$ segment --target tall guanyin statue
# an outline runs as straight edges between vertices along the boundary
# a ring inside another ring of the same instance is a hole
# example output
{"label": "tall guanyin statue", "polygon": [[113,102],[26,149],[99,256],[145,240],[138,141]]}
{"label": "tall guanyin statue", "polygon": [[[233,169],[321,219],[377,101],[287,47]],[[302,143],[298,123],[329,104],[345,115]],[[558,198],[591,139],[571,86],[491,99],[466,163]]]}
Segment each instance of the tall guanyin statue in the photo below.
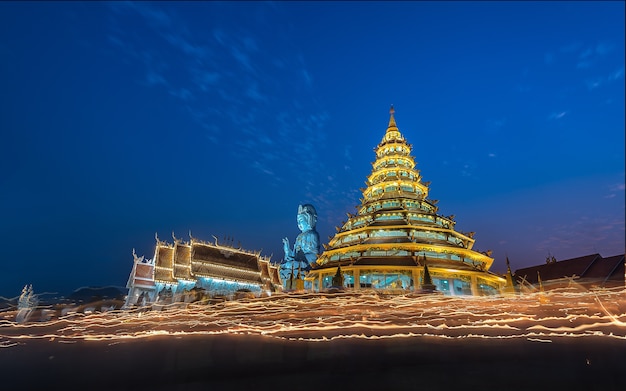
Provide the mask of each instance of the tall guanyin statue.
{"label": "tall guanyin statue", "polygon": [[317,214],[315,208],[310,204],[305,204],[298,207],[297,224],[301,232],[297,237],[293,249],[290,249],[289,238],[283,238],[284,254],[284,258],[280,266],[280,271],[283,282],[287,281],[293,272],[294,277],[299,272],[303,274],[308,271],[315,262],[319,252],[319,235],[315,228],[317,220]]}

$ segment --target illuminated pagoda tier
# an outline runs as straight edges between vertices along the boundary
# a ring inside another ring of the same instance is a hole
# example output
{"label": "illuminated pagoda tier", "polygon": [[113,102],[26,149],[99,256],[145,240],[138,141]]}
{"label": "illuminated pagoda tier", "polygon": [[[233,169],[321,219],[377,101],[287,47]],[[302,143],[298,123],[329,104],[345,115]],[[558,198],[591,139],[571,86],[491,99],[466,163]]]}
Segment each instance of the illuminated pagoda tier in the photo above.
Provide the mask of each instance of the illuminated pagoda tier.
{"label": "illuminated pagoda tier", "polygon": [[[135,278],[139,263],[136,259],[128,286],[130,300],[127,305],[140,304],[140,293],[145,293],[146,302],[156,302],[166,297],[171,301],[182,300],[181,296],[195,288],[200,289],[211,295],[232,296],[241,291],[250,292],[255,295],[268,294],[282,289],[278,268],[270,262],[270,258],[261,256],[259,252],[253,252],[218,243],[217,238],[213,244],[199,240],[190,236],[190,240],[186,242],[174,237],[174,243],[168,243],[156,237],[154,258],[146,262],[153,267],[151,281]],[[153,284],[149,292],[146,286]]]}
{"label": "illuminated pagoda tier", "polygon": [[488,271],[493,262],[489,252],[483,253],[473,250],[474,240],[473,233],[462,233],[455,230],[454,216],[446,217],[438,214],[437,200],[428,200],[429,182],[423,182],[411,152],[412,148],[400,132],[396,124],[392,106],[388,128],[379,145],[375,148],[376,156],[371,173],[367,179],[360,206],[356,215],[348,213],[348,219],[331,240],[305,279],[311,283],[314,290],[324,290],[332,286],[334,277],[339,266],[343,274],[345,288],[361,289],[370,288],[388,291],[406,292],[421,290],[424,278],[424,267],[426,264],[437,291],[451,295],[485,295],[499,293],[506,283],[505,279]]}

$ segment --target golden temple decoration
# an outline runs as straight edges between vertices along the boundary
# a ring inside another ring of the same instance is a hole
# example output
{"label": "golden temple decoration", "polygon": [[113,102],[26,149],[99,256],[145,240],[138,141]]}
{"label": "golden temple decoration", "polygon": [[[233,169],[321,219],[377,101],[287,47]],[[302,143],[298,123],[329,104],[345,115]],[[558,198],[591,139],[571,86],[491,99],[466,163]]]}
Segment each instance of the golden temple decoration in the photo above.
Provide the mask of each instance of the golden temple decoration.
{"label": "golden temple decoration", "polygon": [[447,217],[438,214],[438,200],[428,199],[430,182],[422,182],[422,177],[411,154],[412,148],[398,128],[395,118],[395,108],[391,106],[387,130],[375,150],[376,159],[372,164],[372,170],[366,179],[356,214],[348,212],[347,217],[318,258],[315,266],[305,277],[312,285],[313,290],[323,290],[331,286],[336,271],[340,266],[346,277],[345,286],[355,289],[369,288],[403,290],[419,290],[421,283],[419,276],[423,275],[426,262],[438,291],[451,295],[464,294],[478,295],[498,293],[506,283],[505,279],[488,271],[492,264],[491,252],[482,253],[472,249],[474,242],[474,232],[464,233],[455,230],[454,214]]}

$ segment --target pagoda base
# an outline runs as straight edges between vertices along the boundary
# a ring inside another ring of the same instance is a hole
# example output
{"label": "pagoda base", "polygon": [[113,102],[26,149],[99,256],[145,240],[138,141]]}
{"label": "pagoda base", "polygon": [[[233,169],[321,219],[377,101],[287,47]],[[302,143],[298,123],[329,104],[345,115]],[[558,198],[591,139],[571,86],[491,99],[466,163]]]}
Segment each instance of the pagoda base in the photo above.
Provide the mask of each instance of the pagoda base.
{"label": "pagoda base", "polygon": [[415,294],[442,294],[442,292],[439,292],[434,284],[425,284],[421,286],[421,288],[415,291]]}

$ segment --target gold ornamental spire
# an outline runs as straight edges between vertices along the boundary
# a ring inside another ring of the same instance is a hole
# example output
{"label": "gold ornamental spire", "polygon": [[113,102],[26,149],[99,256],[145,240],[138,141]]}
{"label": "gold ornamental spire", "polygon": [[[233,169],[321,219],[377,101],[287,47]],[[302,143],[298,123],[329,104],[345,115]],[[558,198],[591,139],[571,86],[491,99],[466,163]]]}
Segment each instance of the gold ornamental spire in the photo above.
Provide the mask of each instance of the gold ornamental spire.
{"label": "gold ornamental spire", "polygon": [[390,118],[387,131],[393,130],[397,130],[397,127],[394,116],[395,111],[393,105],[391,105],[390,110]]}

